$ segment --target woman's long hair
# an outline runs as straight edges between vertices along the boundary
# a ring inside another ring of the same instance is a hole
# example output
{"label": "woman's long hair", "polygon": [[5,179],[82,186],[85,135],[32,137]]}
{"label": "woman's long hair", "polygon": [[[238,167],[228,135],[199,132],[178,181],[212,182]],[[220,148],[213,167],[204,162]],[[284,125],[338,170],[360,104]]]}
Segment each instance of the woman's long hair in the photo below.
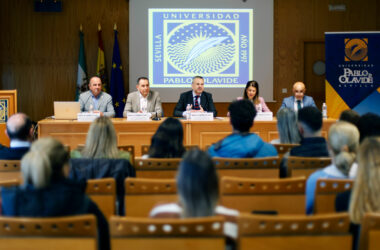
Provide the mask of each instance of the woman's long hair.
{"label": "woman's long hair", "polygon": [[255,105],[260,103],[259,100],[259,85],[257,81],[253,80],[249,81],[248,81],[245,88],[243,96],[244,99],[249,99],[247,93],[247,89],[252,86],[252,87],[256,88],[256,94],[253,98],[253,100],[252,100]]}
{"label": "woman's long hair", "polygon": [[352,191],[349,209],[349,214],[352,222],[359,224],[361,223],[365,213],[370,212],[380,212],[380,138],[378,137],[367,137],[360,146],[358,154],[358,170],[355,182]]}
{"label": "woman's long hair", "polygon": [[86,143],[82,151],[82,156],[88,158],[118,158],[119,153],[117,146],[117,139],[115,130],[111,120],[107,117],[103,116],[96,119],[91,125],[86,139]]}
{"label": "woman's long hair", "polygon": [[279,130],[280,143],[289,144],[297,144],[300,142],[301,138],[297,125],[297,118],[296,113],[292,110],[288,108],[281,108],[276,115],[278,132]]}
{"label": "woman's long hair", "polygon": [[185,153],[184,157],[180,165],[177,177],[177,187],[179,196],[179,200],[183,208],[183,212],[182,217],[201,217],[214,215],[215,208],[217,204],[219,196],[218,181],[218,177],[212,160],[208,154],[198,149],[194,149]]}

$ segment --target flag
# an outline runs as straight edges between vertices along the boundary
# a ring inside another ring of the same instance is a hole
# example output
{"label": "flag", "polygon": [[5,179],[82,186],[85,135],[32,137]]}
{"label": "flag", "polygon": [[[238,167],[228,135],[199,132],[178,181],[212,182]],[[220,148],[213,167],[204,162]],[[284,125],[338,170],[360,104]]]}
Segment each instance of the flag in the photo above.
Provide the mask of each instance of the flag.
{"label": "flag", "polygon": [[80,41],[79,57],[78,62],[77,82],[76,91],[76,95],[75,100],[77,101],[81,92],[82,87],[87,85],[88,80],[87,77],[87,70],[85,57],[84,42],[84,35],[82,31],[82,26],[79,33]]}
{"label": "flag", "polygon": [[102,91],[107,92],[108,88],[108,78],[106,68],[105,60],[104,49],[101,33],[101,27],[99,23],[98,28],[98,48],[97,67],[97,76],[99,76],[101,78],[102,82]]}
{"label": "flag", "polygon": [[113,51],[112,64],[110,84],[110,93],[112,97],[116,115],[115,117],[123,117],[123,112],[126,100],[125,97],[124,84],[122,68],[120,54],[119,46],[117,37],[118,33],[115,27],[114,32],[114,44]]}

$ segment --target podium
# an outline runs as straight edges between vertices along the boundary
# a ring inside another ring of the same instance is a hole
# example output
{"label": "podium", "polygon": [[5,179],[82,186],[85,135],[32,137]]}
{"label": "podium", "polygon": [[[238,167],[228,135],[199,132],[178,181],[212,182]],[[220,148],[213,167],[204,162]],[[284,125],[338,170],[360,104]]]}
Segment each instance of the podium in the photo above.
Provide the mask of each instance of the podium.
{"label": "podium", "polygon": [[17,113],[17,90],[0,90],[0,143],[5,146],[9,146],[10,141],[9,140],[4,131],[6,130],[6,124],[7,122],[9,117],[15,113]]}

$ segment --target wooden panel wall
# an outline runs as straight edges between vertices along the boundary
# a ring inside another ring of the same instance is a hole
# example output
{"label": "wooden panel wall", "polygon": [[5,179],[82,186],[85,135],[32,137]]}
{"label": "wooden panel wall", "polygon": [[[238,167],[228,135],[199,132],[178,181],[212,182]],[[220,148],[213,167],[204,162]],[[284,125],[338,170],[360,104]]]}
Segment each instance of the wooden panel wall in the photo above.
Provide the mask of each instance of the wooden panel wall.
{"label": "wooden panel wall", "polygon": [[[107,67],[111,64],[113,40],[113,24],[117,22],[119,33],[119,41],[124,72],[125,88],[128,89],[128,67],[129,63],[128,44],[129,32],[128,28],[129,0],[63,0],[63,13],[37,13],[33,11],[33,0],[28,0],[1,0],[0,17],[0,88],[5,89],[18,89],[18,105],[19,111],[28,113],[34,121],[53,114],[53,100],[73,100],[75,93],[79,42],[78,33],[79,25],[83,23],[88,72],[90,76],[95,74],[97,53],[97,25],[100,21],[102,25]],[[317,41],[324,41],[324,31],[375,30],[380,30],[380,3],[374,0],[274,0],[274,97],[277,102],[268,105],[275,114],[283,98],[291,94],[291,85],[298,80],[304,80],[304,42]],[[346,12],[328,12],[329,3],[336,4],[345,3],[347,8]],[[229,103],[221,103],[216,105],[221,116],[225,114]],[[166,115],[171,115],[174,105],[169,103],[164,105]],[[283,88],[287,89],[288,93],[282,93]]]}

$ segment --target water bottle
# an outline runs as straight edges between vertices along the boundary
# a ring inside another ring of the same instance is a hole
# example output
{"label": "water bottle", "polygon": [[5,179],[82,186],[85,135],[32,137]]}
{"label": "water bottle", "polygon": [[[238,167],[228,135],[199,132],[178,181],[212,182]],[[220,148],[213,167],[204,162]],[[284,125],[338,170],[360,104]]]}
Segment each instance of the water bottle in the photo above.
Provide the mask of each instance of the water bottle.
{"label": "water bottle", "polygon": [[326,103],[323,103],[322,108],[322,114],[324,119],[328,118],[327,117],[327,107]]}
{"label": "water bottle", "polygon": [[186,120],[190,120],[191,110],[191,104],[187,104],[186,109]]}

